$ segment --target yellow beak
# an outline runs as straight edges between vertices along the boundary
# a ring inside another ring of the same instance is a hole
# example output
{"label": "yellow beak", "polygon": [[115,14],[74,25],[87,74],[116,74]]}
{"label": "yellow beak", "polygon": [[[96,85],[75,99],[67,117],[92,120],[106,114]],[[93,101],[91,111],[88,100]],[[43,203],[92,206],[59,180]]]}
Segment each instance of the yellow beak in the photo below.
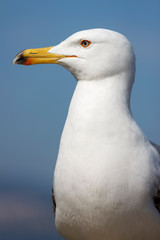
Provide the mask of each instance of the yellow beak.
{"label": "yellow beak", "polygon": [[77,57],[74,55],[70,55],[72,56],[67,55],[63,55],[51,53],[48,53],[48,51],[53,47],[47,47],[45,48],[27,49],[22,51],[16,55],[16,57],[14,59],[13,64],[20,64],[28,66],[28,65],[39,64],[46,64],[50,63],[54,64],[59,62],[57,61],[61,59],[61,58],[72,57]]}

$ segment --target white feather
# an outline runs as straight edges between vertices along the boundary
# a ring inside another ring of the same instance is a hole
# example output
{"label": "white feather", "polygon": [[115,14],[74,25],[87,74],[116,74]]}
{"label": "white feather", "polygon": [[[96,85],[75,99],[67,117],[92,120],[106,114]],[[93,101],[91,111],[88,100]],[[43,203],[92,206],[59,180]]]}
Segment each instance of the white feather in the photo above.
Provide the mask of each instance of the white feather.
{"label": "white feather", "polygon": [[[135,59],[132,47],[128,40],[121,34],[111,31],[103,29],[94,29],[76,33],[58,45],[52,48],[50,52],[67,55],[76,55],[76,58],[66,58],[59,60],[60,64],[68,69],[75,76],[78,81],[70,106],[67,118],[61,140],[54,178],[54,189],[57,208],[56,209],[56,225],[59,232],[68,240],[159,240],[160,236],[160,215],[154,205],[153,197],[159,184],[160,187],[160,157],[158,152],[146,137],[133,119],[130,109],[130,97],[135,71]],[[83,48],[80,43],[83,39],[91,41],[91,45],[87,48]]]}

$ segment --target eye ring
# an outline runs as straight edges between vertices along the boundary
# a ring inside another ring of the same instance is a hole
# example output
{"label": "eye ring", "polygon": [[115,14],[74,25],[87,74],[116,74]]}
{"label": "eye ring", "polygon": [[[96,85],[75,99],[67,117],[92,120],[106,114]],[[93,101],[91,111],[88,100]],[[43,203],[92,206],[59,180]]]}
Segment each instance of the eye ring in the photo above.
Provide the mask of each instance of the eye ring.
{"label": "eye ring", "polygon": [[81,46],[85,48],[89,46],[91,43],[89,40],[82,40],[80,44],[81,44]]}

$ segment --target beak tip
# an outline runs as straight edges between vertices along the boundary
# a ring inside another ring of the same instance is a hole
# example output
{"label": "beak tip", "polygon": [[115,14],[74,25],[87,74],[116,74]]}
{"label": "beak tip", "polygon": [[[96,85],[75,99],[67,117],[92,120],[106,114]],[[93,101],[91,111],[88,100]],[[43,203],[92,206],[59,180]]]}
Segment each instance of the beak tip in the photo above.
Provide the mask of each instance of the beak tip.
{"label": "beak tip", "polygon": [[17,63],[16,56],[13,61],[13,65],[16,65]]}
{"label": "beak tip", "polygon": [[24,65],[24,64],[26,60],[26,59],[23,54],[24,51],[22,51],[16,55],[13,61],[13,65],[21,64]]}

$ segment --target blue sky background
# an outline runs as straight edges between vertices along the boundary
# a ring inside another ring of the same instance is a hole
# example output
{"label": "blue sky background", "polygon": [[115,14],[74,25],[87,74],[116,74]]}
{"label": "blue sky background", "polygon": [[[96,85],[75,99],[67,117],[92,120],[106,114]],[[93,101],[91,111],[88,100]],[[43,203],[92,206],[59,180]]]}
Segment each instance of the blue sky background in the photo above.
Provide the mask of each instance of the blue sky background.
{"label": "blue sky background", "polygon": [[0,64],[1,68],[0,73],[0,233],[5,240],[52,239],[63,240],[56,232],[52,212],[51,191],[53,174],[59,143],[69,104],[76,82],[72,75],[60,66],[52,65],[40,65],[27,67],[23,66],[13,66],[12,62],[15,55],[20,51],[27,48],[45,47],[55,45],[76,31],[92,28],[108,28],[123,33],[132,43],[136,52],[137,64],[136,79],[133,90],[131,106],[134,117],[147,136],[152,140],[160,144],[160,37],[160,0],[136,0],[132,1],[124,0],[75,1],[33,0],[23,1],[18,0],[14,1],[5,0],[0,2],[1,34],[0,41],[1,51]]}

